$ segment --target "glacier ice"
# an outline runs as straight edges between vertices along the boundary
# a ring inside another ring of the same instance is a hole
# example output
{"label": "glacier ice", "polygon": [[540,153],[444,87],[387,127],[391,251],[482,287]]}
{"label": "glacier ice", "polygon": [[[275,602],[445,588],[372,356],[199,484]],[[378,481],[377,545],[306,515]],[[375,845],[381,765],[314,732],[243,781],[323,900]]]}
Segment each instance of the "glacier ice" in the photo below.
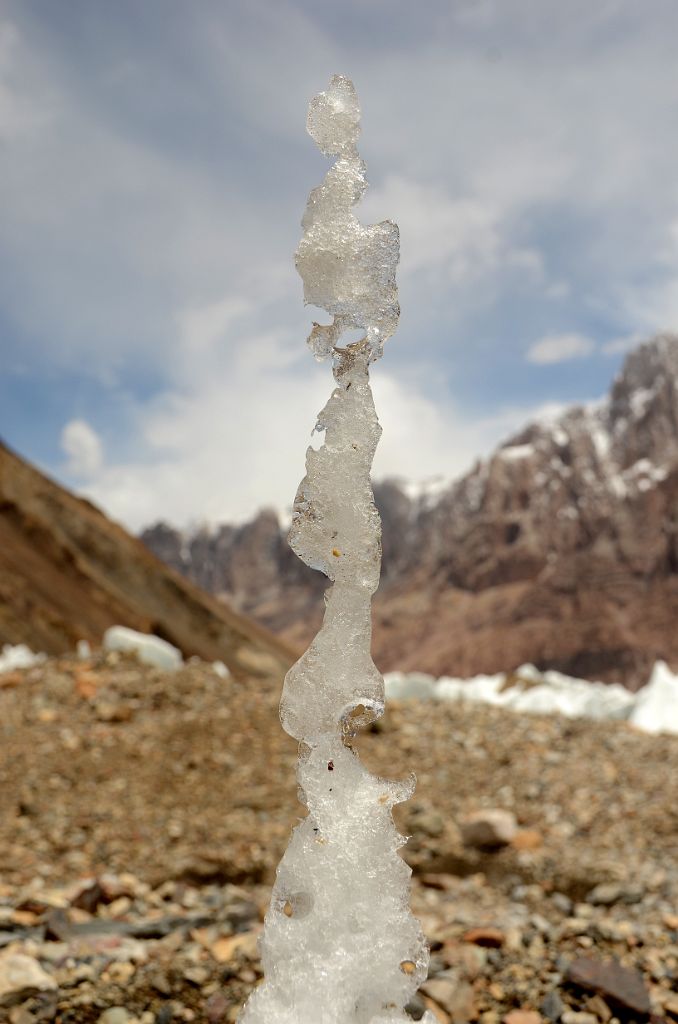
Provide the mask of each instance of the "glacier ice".
{"label": "glacier ice", "polygon": [[637,694],[634,706],[630,716],[631,723],[641,730],[652,733],[669,733],[678,734],[678,675],[673,674],[665,662],[657,661],[648,682]]}
{"label": "glacier ice", "polygon": [[[427,974],[428,952],[422,932],[408,906],[410,870],[397,852],[405,841],[392,822],[392,806],[410,796],[415,780],[397,783],[372,776],[359,761],[351,742],[358,729],[384,713],[384,683],[371,658],[371,599],[380,579],[381,529],[370,482],[371,463],[381,433],[369,383],[369,366],[395,329],[399,314],[395,276],[399,250],[397,226],[390,222],[364,227],[352,211],[366,189],[365,168],[356,148],[361,114],[352,81],[337,75],[310,104],[307,128],[324,154],[337,158],[320,186],[310,193],[296,259],[306,302],[325,309],[332,322],[314,325],[308,342],[318,360],[331,355],[336,386],[317,421],[325,443],[306,452],[306,473],[295,498],[289,542],[304,563],[325,573],[330,580],[323,625],[307,651],[285,676],[280,708],[282,727],[300,743],[298,779],[307,814],[295,829],[277,873],[261,945],[265,978],[244,1007],[240,1024],[395,1024],[409,1019],[403,1008]],[[344,334],[357,328],[365,333],[358,341],[342,344]]]}
{"label": "glacier ice", "polygon": [[26,645],[22,644],[15,645],[5,644],[0,652],[0,672],[5,672],[17,669],[23,669],[32,667],[42,662],[46,659],[46,655],[41,653],[36,654],[29,649]]}
{"label": "glacier ice", "polygon": [[484,703],[522,713],[559,714],[569,718],[585,718],[595,720],[626,720],[643,731],[651,733],[678,733],[678,676],[671,671],[664,661],[655,664],[648,683],[635,694],[619,684],[607,684],[574,678],[552,670],[541,672],[533,665],[525,664],[509,674],[481,675],[467,679],[444,677],[437,678],[420,672],[389,672],[385,678],[385,691],[387,700],[415,699],[454,702]]}
{"label": "glacier ice", "polygon": [[106,651],[117,651],[135,654],[140,662],[169,672],[176,671],[183,663],[181,652],[171,644],[161,638],[151,634],[145,634],[123,626],[116,625],[107,629],[104,635],[102,647]]}

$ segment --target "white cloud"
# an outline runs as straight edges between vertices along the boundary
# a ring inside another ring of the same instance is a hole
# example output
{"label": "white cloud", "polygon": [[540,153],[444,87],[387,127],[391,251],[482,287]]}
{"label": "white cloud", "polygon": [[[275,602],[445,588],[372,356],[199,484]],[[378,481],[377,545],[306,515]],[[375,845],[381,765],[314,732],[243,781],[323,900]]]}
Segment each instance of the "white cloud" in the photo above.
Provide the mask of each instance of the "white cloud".
{"label": "white cloud", "polygon": [[541,279],[544,272],[543,256],[537,249],[517,243],[512,237],[510,221],[510,206],[503,206],[490,197],[471,195],[456,198],[439,185],[427,184],[392,174],[382,186],[369,192],[360,209],[362,220],[394,219],[399,225],[401,241],[401,259],[399,268],[401,275],[425,273],[442,292],[451,285],[463,285],[494,273],[499,267],[515,269],[532,280]]}
{"label": "white cloud", "polygon": [[531,345],[526,354],[527,361],[541,365],[550,365],[577,358],[589,357],[595,350],[595,343],[589,338],[581,334],[573,333],[547,335]]}
{"label": "white cloud", "polygon": [[233,322],[251,311],[251,304],[246,299],[229,295],[213,303],[184,310],[177,317],[182,344],[195,358],[204,358],[206,352],[222,339]]}
{"label": "white cloud", "polygon": [[63,427],[60,438],[61,448],[68,458],[66,470],[70,474],[76,477],[93,478],[101,471],[103,464],[103,451],[101,441],[97,433],[84,419],[73,419]]}
{"label": "white cloud", "polygon": [[[220,355],[218,349],[190,374],[187,363],[170,390],[136,410],[137,449],[130,458],[99,465],[84,489],[86,494],[135,531],[160,518],[182,526],[196,520],[240,522],[267,504],[283,512],[290,506],[304,471],[304,451],[312,443],[311,430],[334,385],[329,364],[316,365],[298,338],[293,347],[304,362],[289,368],[291,341],[282,333],[248,334],[242,319],[229,323],[218,343],[228,353],[237,329],[239,340],[236,358],[229,359],[228,372],[208,372]],[[426,393],[426,381],[408,369],[393,370],[385,360],[375,364],[372,375],[376,405],[383,432],[374,465],[375,478],[398,477],[417,484],[438,475],[450,480],[468,469],[474,459],[534,417],[554,411],[549,407],[508,407],[486,416],[469,417],[450,400],[435,399]],[[228,298],[215,305],[230,310]],[[200,311],[194,310],[192,315],[201,323]],[[74,433],[77,441],[82,433],[81,425]]]}
{"label": "white cloud", "polygon": [[638,332],[631,334],[618,337],[605,342],[601,347],[602,354],[611,355],[623,354],[629,352],[649,336],[648,335]]}
{"label": "white cloud", "polygon": [[457,282],[486,270],[494,265],[501,247],[497,212],[490,206],[474,198],[455,199],[438,186],[426,185],[397,176],[390,176],[382,187],[369,193],[361,208],[361,217],[365,220],[389,218],[398,221],[401,235],[401,271],[405,274],[424,270],[441,272],[451,280]]}

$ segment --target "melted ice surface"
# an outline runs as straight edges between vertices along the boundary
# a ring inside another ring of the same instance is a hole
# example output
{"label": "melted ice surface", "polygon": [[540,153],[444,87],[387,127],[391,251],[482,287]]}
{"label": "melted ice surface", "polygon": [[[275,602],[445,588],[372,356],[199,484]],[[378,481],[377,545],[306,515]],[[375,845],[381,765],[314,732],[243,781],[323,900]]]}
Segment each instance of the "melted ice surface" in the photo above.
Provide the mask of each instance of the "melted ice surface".
{"label": "melted ice surface", "polygon": [[364,226],[353,213],[353,207],[360,201],[367,187],[364,164],[356,148],[360,127],[360,111],[353,83],[343,76],[334,76],[327,90],[314,98],[310,105],[307,125],[309,133],[324,153],[338,158],[320,186],[311,192],[302,224],[304,234],[296,253],[296,266],[303,281],[305,302],[326,309],[333,318],[329,325],[315,325],[308,342],[317,358],[322,359],[329,355],[347,329],[365,329],[370,359],[381,355],[383,344],[396,330],[399,314],[395,273],[399,257],[399,234],[397,225],[390,221]]}
{"label": "melted ice surface", "polygon": [[[380,580],[381,528],[370,482],[372,460],[381,433],[369,383],[369,365],[398,323],[395,270],[398,259],[398,229],[391,221],[365,228],[351,211],[366,189],[365,169],[356,149],[360,111],[352,82],[337,75],[309,106],[308,131],[324,153],[337,158],[322,184],[309,197],[297,259],[306,301],[327,310],[332,323],[314,328],[308,341],[318,359],[333,353],[334,391],[317,421],[326,438],[320,450],[307,449],[305,474],[295,500],[289,543],[302,560],[331,579],[322,629],[285,679],[280,710],[284,730],[300,741],[299,793],[308,813],[295,830],[278,870],[262,941],[265,980],[253,993],[241,1017],[241,1024],[393,1024],[410,1020],[403,1007],[427,975],[428,953],[422,931],[408,908],[410,870],[397,852],[405,840],[395,829],[391,808],[412,794],[414,780],[396,784],[370,775],[350,746],[354,732],[384,712],[384,683],[371,658],[371,598]],[[359,327],[366,333],[360,341],[341,347],[342,332]],[[436,1024],[428,1013],[424,1024]]]}

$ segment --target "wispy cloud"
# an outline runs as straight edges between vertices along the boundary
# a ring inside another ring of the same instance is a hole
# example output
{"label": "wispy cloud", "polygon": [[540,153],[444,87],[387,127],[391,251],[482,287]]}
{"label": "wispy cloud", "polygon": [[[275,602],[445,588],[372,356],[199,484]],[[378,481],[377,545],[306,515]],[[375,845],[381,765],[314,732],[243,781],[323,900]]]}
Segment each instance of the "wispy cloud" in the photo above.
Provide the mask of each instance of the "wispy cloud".
{"label": "wispy cloud", "polygon": [[646,336],[639,332],[611,339],[605,342],[601,347],[601,352],[606,355],[611,356],[615,356],[621,354],[625,354],[630,351],[642,342]]}
{"label": "wispy cloud", "polygon": [[595,350],[595,344],[593,340],[583,335],[574,333],[548,335],[533,343],[526,352],[526,358],[529,362],[541,365],[552,365],[573,359],[584,358],[591,355]]}
{"label": "wispy cloud", "polygon": [[62,430],[60,440],[62,450],[68,458],[67,472],[75,477],[94,478],[103,469],[103,452],[101,440],[90,424],[83,420],[77,419],[68,422]]}

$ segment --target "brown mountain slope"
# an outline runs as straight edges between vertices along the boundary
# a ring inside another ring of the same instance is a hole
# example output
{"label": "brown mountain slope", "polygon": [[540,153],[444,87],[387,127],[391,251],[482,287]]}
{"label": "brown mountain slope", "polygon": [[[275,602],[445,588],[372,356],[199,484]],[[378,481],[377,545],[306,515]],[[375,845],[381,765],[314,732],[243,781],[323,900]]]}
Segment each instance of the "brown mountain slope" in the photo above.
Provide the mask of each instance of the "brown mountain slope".
{"label": "brown mountain slope", "polygon": [[[631,352],[607,399],[592,407],[573,407],[554,422],[530,424],[433,500],[411,500],[396,483],[375,486],[375,498],[383,518],[384,570],[374,609],[374,653],[381,669],[417,669],[439,674],[463,675],[512,669],[527,661],[580,676],[623,681],[634,690],[645,682],[652,663],[659,657],[678,667],[678,335],[661,335]],[[186,538],[162,524],[144,532],[143,540],[167,562],[298,644],[314,633],[322,611],[322,577],[294,561],[273,513],[261,513],[253,522],[240,527],[224,526]]]}
{"label": "brown mountain slope", "polygon": [[98,645],[105,629],[115,623],[160,635],[181,649],[185,655],[224,661],[234,674],[280,674],[294,660],[294,651],[262,627],[209,596],[159,561],[145,546],[87,502],[73,496],[0,444],[0,643],[25,643],[38,652],[61,653],[73,648],[80,638]]}

